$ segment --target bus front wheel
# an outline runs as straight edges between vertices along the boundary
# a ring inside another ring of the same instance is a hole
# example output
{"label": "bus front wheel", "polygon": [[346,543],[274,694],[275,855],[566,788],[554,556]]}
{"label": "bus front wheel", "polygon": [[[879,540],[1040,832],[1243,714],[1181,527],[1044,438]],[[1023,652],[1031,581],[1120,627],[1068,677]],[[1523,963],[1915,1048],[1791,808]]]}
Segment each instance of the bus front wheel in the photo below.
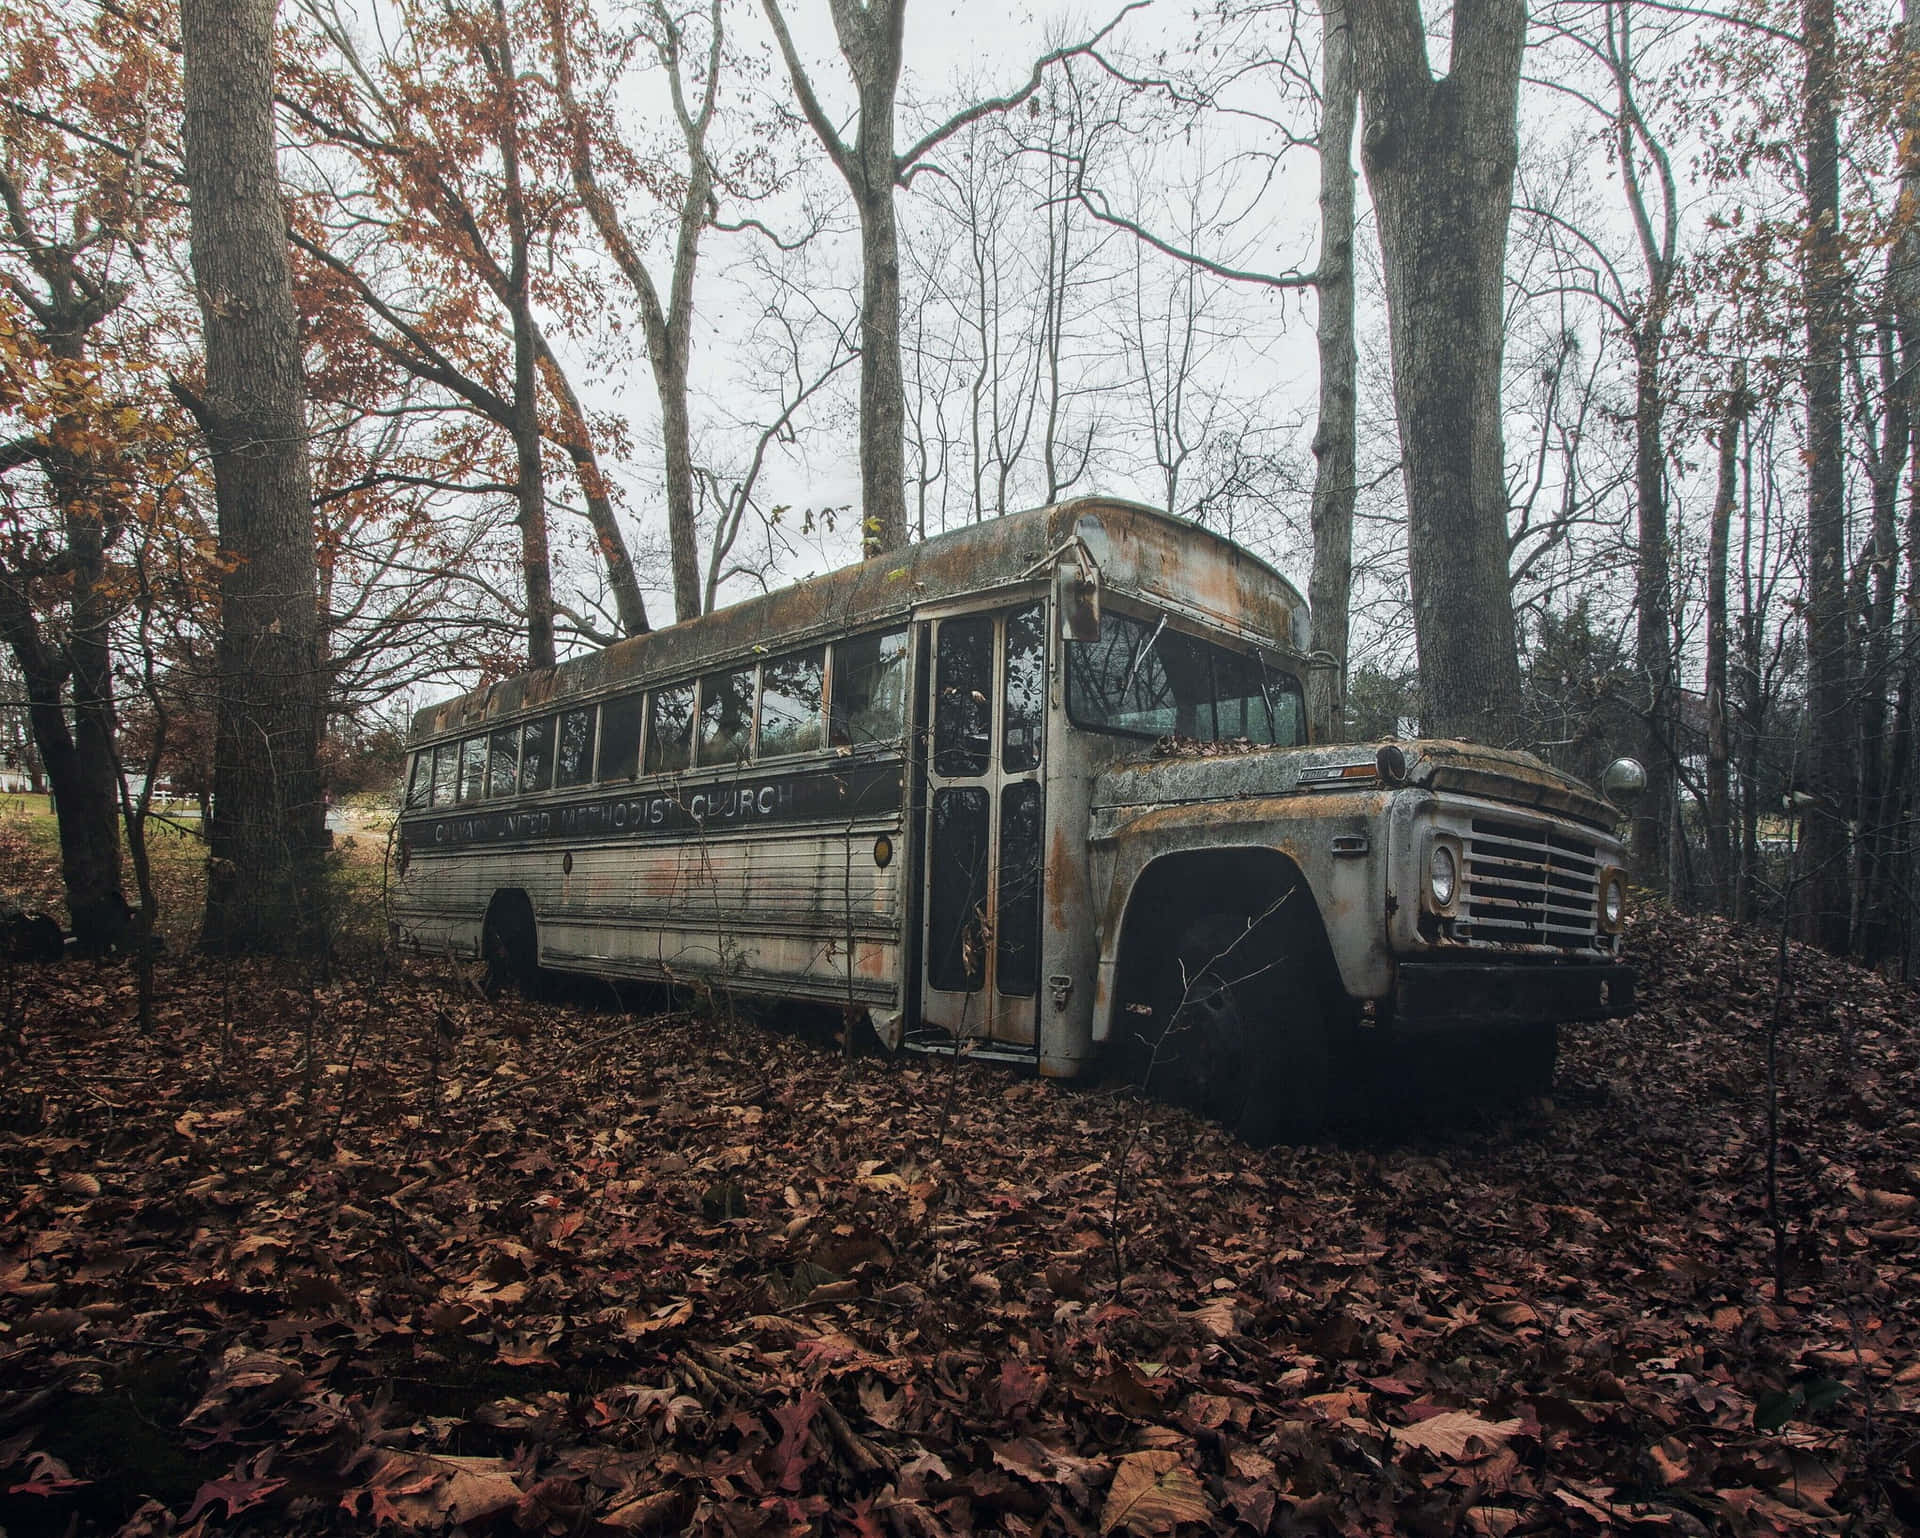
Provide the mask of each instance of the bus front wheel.
{"label": "bus front wheel", "polygon": [[1150,1091],[1204,1114],[1256,1144],[1311,1136],[1323,1129],[1329,1114],[1332,1075],[1329,1036],[1321,994],[1301,928],[1272,915],[1253,920],[1230,914],[1209,914],[1184,928],[1159,976],[1153,1015],[1154,1037],[1143,1042],[1135,1057],[1148,1069],[1143,1079]]}

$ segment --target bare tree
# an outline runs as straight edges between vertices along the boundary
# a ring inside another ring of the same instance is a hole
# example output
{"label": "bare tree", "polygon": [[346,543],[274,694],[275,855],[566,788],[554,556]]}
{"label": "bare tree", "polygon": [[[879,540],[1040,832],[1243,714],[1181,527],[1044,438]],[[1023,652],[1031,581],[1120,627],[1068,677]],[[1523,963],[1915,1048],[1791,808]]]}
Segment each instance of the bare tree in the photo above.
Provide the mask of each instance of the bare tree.
{"label": "bare tree", "polygon": [[[686,620],[702,613],[702,586],[695,526],[696,491],[689,398],[689,381],[695,281],[703,232],[715,215],[718,180],[709,144],[718,99],[726,37],[720,0],[709,0],[705,16],[706,46],[689,54],[688,18],[661,0],[647,0],[645,40],[664,71],[684,157],[674,209],[674,243],[664,302],[653,272],[600,177],[595,138],[611,131],[583,108],[576,85],[575,58],[582,49],[577,34],[593,35],[591,13],[560,0],[545,0],[555,76],[568,134],[570,171],[574,187],[606,249],[639,300],[647,351],[661,408],[669,545],[676,620]],[[603,39],[596,52],[609,52]]]}
{"label": "bare tree", "polygon": [[901,72],[907,0],[829,0],[833,27],[859,102],[853,138],[845,138],[828,113],[793,42],[780,0],[761,0],[802,111],[852,196],[860,223],[863,271],[861,314],[860,454],[862,477],[862,523],[866,542],[880,552],[907,543],[904,380],[901,347],[899,232],[893,191],[910,183],[928,157],[967,124],[1024,104],[1038,89],[1050,64],[1093,50],[1138,3],[1130,3],[1089,41],[1052,50],[1036,62],[1027,81],[1008,95],[980,100],[958,111],[900,153],[896,151],[895,112]]}

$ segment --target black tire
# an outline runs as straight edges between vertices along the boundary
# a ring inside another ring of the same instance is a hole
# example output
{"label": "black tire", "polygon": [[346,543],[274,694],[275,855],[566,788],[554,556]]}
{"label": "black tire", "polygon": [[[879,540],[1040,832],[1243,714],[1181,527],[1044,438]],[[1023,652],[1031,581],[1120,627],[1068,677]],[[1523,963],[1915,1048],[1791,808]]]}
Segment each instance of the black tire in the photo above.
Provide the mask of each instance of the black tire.
{"label": "black tire", "polygon": [[1152,1021],[1132,1050],[1137,1079],[1153,1093],[1207,1115],[1255,1144],[1310,1137],[1324,1128],[1330,1114],[1333,1076],[1325,996],[1304,926],[1272,915],[1250,927],[1244,917],[1212,913],[1190,923],[1180,934],[1157,980]]}
{"label": "black tire", "polygon": [[483,957],[487,967],[486,986],[489,997],[511,990],[529,999],[539,997],[542,974],[538,961],[538,933],[530,903],[522,892],[497,893],[489,908],[483,928]]}

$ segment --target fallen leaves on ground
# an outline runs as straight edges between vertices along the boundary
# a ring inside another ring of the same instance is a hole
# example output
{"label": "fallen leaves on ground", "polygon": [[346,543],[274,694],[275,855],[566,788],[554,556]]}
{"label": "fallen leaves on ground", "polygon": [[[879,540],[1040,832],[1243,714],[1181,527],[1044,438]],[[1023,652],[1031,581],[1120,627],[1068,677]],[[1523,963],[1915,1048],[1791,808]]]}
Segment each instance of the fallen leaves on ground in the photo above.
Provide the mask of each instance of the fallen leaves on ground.
{"label": "fallen leaves on ground", "polygon": [[1209,1531],[1452,1534],[1885,1532],[1920,1523],[1920,1134],[1912,995],[1848,967],[1799,951],[1780,1049],[1784,1296],[1764,1204],[1769,939],[1718,923],[1655,915],[1633,934],[1643,1008],[1633,1019],[1567,1032],[1556,1102],[1400,1138],[1255,1152],[1202,1121],[1109,1088],[1054,1086],[974,1063],[853,1058],[806,1034],[575,1003],[485,1002],[456,970],[420,965],[315,985],[266,966],[165,963],[155,1035],[134,1031],[131,974],[110,965],[13,969],[0,982],[0,1523],[9,1534],[450,1530],[543,1533],[1150,1534]]}

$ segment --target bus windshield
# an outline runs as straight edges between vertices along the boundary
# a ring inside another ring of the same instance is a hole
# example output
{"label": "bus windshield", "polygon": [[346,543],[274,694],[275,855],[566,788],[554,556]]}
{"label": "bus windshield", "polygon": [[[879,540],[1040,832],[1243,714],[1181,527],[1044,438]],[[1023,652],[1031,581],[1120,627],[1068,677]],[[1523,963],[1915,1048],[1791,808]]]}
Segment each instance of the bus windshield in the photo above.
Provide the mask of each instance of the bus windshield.
{"label": "bus windshield", "polygon": [[1304,712],[1298,679],[1267,668],[1259,656],[1232,650],[1169,627],[1108,610],[1097,640],[1068,643],[1068,715],[1076,726],[1095,731],[1147,737],[1175,736],[1202,741],[1245,740],[1260,744],[1297,745],[1304,741]]}

